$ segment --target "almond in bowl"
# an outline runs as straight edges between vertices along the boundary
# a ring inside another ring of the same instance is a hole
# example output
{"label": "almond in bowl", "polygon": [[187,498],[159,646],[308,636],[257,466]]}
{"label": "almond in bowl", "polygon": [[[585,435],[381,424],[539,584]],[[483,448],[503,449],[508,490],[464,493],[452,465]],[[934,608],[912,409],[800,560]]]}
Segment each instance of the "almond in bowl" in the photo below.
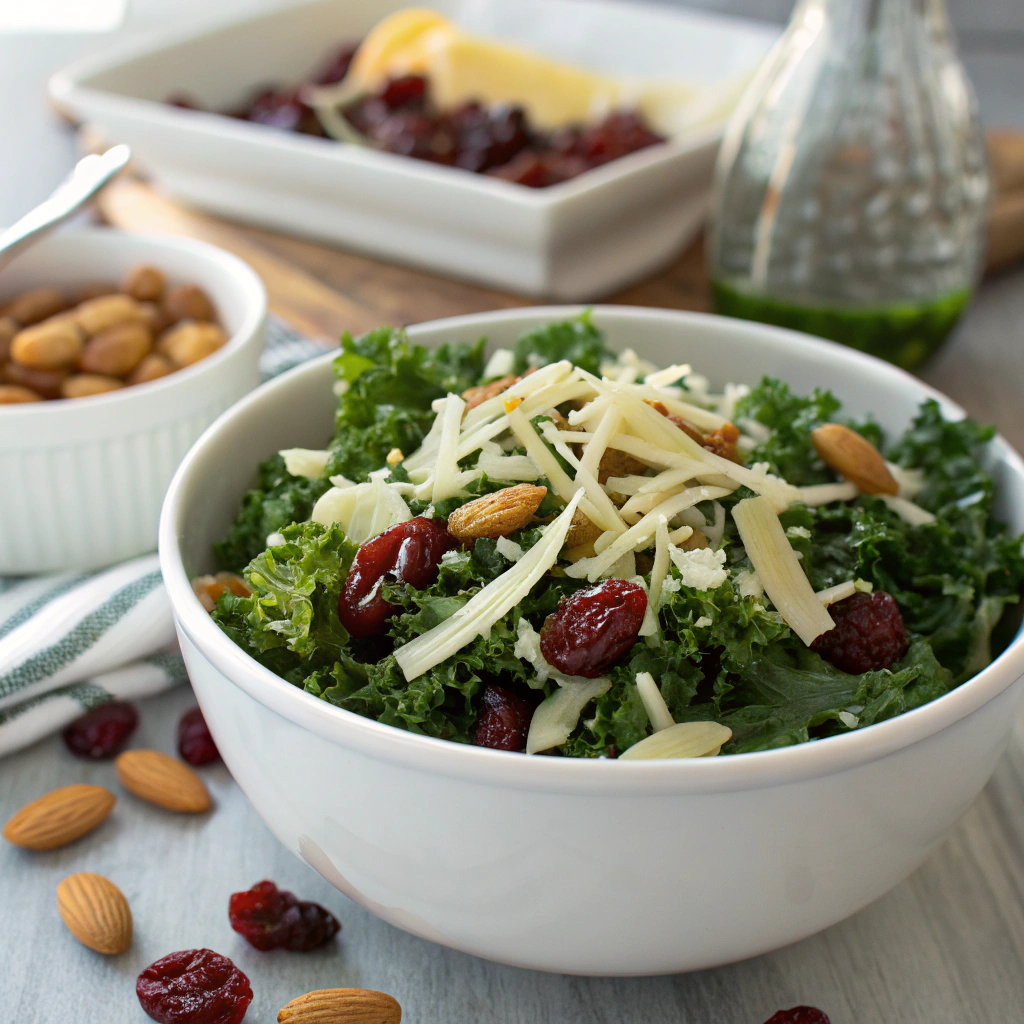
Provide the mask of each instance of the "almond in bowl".
{"label": "almond in bowl", "polygon": [[213,419],[258,384],[266,308],[265,291],[257,275],[239,259],[208,244],[182,238],[139,235],[106,229],[60,232],[34,245],[0,274],[0,479],[0,576],[95,569],[154,551],[163,494],[183,455]]}
{"label": "almond in bowl", "polygon": [[166,273],[154,264],[142,263],[130,267],[119,284],[93,285],[75,292],[52,286],[34,288],[12,297],[0,309],[0,405],[16,405],[47,400],[87,398],[155,380],[194,364],[220,350],[228,341],[213,301],[200,285],[190,282],[171,286]]}

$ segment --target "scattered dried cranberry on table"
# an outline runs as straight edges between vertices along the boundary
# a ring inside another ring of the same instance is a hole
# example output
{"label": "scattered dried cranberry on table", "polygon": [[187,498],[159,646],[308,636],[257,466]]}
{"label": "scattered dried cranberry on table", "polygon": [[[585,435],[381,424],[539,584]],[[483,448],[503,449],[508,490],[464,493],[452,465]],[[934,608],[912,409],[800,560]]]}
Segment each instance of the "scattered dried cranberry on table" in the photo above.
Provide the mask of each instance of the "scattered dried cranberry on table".
{"label": "scattered dried cranberry on table", "polygon": [[909,643],[899,608],[893,597],[885,591],[875,591],[870,594],[861,592],[830,606],[828,610],[836,624],[835,628],[819,636],[811,645],[812,650],[844,672],[856,674],[890,667],[906,653]]}
{"label": "scattered dried cranberry on table", "polygon": [[805,1006],[799,1006],[786,1010],[780,1010],[769,1019],[765,1024],[831,1024],[829,1017],[822,1011],[813,1007]]}
{"label": "scattered dried cranberry on table", "polygon": [[382,597],[380,592],[383,581],[404,582],[420,590],[436,580],[442,555],[454,545],[443,521],[419,516],[389,528],[360,547],[353,561],[339,598],[338,611],[339,620],[353,637],[369,637],[383,632],[387,620],[397,609]]}
{"label": "scattered dried cranberry on table", "polygon": [[263,880],[249,890],[232,894],[229,901],[229,917],[232,928],[258,950],[265,951],[280,948],[300,952],[308,951],[324,944],[334,937],[342,927],[333,914],[318,904],[308,901],[301,901],[291,892],[279,889],[272,881]]}
{"label": "scattered dried cranberry on table", "polygon": [[229,959],[207,948],[174,952],[154,962],[137,977],[136,992],[143,1010],[153,1019],[163,1024],[240,1024],[253,997],[249,979]]}
{"label": "scattered dried cranberry on table", "polygon": [[545,659],[563,673],[595,679],[631,648],[637,640],[647,607],[646,593],[640,585],[621,579],[609,579],[597,585],[580,591],[560,601],[557,609],[547,617],[540,633],[540,648]]}
{"label": "scattered dried cranberry on table", "polygon": [[70,723],[63,732],[64,741],[70,752],[80,757],[94,759],[112,758],[121,751],[138,724],[138,716],[134,707],[127,702],[112,701],[95,707]]}
{"label": "scattered dried cranberry on table", "polygon": [[[586,171],[666,140],[632,110],[615,110],[595,125],[572,125],[553,131],[540,131],[531,126],[525,109],[500,103],[487,108],[476,102],[468,102],[442,113],[431,103],[429,81],[418,74],[389,79],[374,93],[352,102],[341,111],[352,127],[385,151],[489,175],[538,189],[574,178]],[[242,105],[226,115],[297,133],[324,137],[325,133],[315,113],[302,99],[306,84],[323,86],[339,82],[345,77],[359,44],[341,47],[309,81],[293,87],[262,86]],[[182,108],[200,110],[201,106],[185,94],[174,94],[166,102]]]}
{"label": "scattered dried cranberry on table", "polygon": [[473,738],[473,745],[512,751],[524,751],[534,707],[527,700],[505,687],[489,683],[481,693],[479,714]]}
{"label": "scattered dried cranberry on table", "polygon": [[200,766],[219,759],[220,755],[200,708],[196,707],[185,712],[180,719],[177,728],[177,744],[179,752],[184,760],[194,766]]}

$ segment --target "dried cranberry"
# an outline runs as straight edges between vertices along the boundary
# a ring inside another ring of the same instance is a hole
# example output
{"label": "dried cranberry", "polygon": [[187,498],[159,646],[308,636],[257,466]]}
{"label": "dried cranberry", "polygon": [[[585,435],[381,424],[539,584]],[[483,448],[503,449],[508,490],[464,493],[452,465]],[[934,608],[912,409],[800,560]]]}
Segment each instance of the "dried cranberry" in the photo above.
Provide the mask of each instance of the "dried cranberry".
{"label": "dried cranberry", "polygon": [[68,750],[79,757],[95,759],[111,758],[120,752],[138,723],[138,716],[134,707],[127,702],[113,701],[99,705],[73,721],[64,729],[63,737]]}
{"label": "dried cranberry", "polygon": [[307,134],[320,134],[319,124],[314,111],[302,102],[297,89],[281,90],[268,89],[255,95],[249,102],[242,115],[246,119],[253,122],[285,130],[303,132]]}
{"label": "dried cranberry", "polygon": [[621,579],[609,579],[594,587],[578,591],[568,598],[563,598],[555,612],[548,616],[541,631],[540,648],[546,660],[565,674],[594,678],[600,675],[631,648],[636,641],[647,607],[646,593],[640,585]]}
{"label": "dried cranberry", "polygon": [[339,620],[353,637],[369,637],[383,632],[387,619],[398,609],[384,600],[380,593],[383,580],[405,582],[420,590],[436,580],[441,556],[454,544],[442,520],[417,517],[405,522],[394,525],[360,547],[353,561],[338,601]]}
{"label": "dried cranberry", "polygon": [[547,164],[544,158],[532,149],[525,149],[509,162],[500,166],[492,168],[486,172],[488,175],[529,187],[538,188],[551,184]]}
{"label": "dried cranberry", "polygon": [[489,684],[483,688],[480,700],[480,709],[472,744],[501,750],[520,751],[525,749],[527,735],[534,708],[523,697],[500,685]]}
{"label": "dried cranberry", "polygon": [[811,645],[812,650],[844,672],[857,674],[889,667],[903,657],[908,647],[908,640],[899,607],[891,595],[883,591],[875,591],[870,594],[860,592],[829,607],[829,612],[836,624],[834,628],[818,637]]}
{"label": "dried cranberry", "polygon": [[318,74],[313,77],[312,81],[318,85],[327,85],[334,84],[345,78],[358,47],[358,43],[348,43],[331,55]]}
{"label": "dried cranberry", "polygon": [[426,96],[427,81],[424,77],[416,75],[410,75],[391,79],[385,84],[378,97],[392,110],[411,107],[422,110]]}
{"label": "dried cranberry", "polygon": [[204,765],[218,759],[220,755],[200,708],[196,707],[185,712],[180,719],[177,728],[177,743],[179,752],[184,760],[194,766]]}
{"label": "dried cranberry", "polygon": [[813,1007],[805,1006],[799,1006],[786,1010],[780,1010],[769,1019],[765,1024],[832,1024],[824,1012]]}
{"label": "dried cranberry", "polygon": [[329,941],[341,928],[340,922],[327,910],[314,902],[298,900],[293,893],[279,889],[272,881],[264,880],[256,884],[249,890],[231,894],[229,902],[229,917],[232,928],[257,949],[263,951],[279,948],[302,952],[313,949]]}
{"label": "dried cranberry", "polygon": [[136,992],[143,1009],[151,1018],[163,1024],[240,1024],[253,997],[249,979],[227,958],[209,949],[203,948],[174,952],[154,962],[137,977]]}

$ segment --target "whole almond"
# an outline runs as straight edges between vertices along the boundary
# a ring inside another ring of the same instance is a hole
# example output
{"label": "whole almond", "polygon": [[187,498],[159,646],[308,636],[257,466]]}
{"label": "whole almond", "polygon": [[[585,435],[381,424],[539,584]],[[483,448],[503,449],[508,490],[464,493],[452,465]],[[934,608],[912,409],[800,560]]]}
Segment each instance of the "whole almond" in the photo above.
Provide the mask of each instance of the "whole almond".
{"label": "whole almond", "polygon": [[69,374],[66,369],[50,371],[32,369],[10,361],[3,369],[3,377],[7,383],[27,388],[48,399],[53,399],[61,397],[61,389]]}
{"label": "whole almond", "polygon": [[127,382],[132,385],[148,382],[173,373],[176,368],[166,357],[158,353],[149,353],[138,365],[128,378]]}
{"label": "whole almond", "polygon": [[145,314],[138,303],[128,295],[120,294],[112,294],[89,300],[78,306],[74,313],[74,318],[86,335],[90,336],[98,334],[122,323],[133,321],[148,322]]}
{"label": "whole almond", "polygon": [[19,323],[9,316],[0,316],[0,366],[8,361],[11,343],[16,335],[20,330]]}
{"label": "whole almond", "polygon": [[142,749],[125,751],[116,758],[115,765],[119,781],[130,791],[144,800],[169,810],[187,813],[199,813],[209,809],[211,802],[209,793],[200,777],[186,764],[159,751]]}
{"label": "whole almond", "polygon": [[111,955],[122,953],[131,945],[132,931],[132,918],[129,904],[120,889],[105,877],[94,873],[83,872],[71,875],[63,879],[57,887],[57,903],[59,912],[69,930],[83,945],[100,953]]}
{"label": "whole almond", "polygon": [[450,516],[447,524],[448,532],[458,540],[505,537],[528,524],[536,512],[547,492],[546,487],[523,483],[481,497],[458,508]]}
{"label": "whole almond", "polygon": [[85,345],[78,359],[79,369],[84,372],[123,378],[133,371],[149,351],[152,344],[152,336],[148,323],[132,321],[123,323],[94,335]]}
{"label": "whole almond", "polygon": [[204,291],[195,284],[185,284],[169,289],[163,299],[164,312],[172,323],[180,320],[213,321],[217,315],[212,302]]}
{"label": "whole almond", "polygon": [[89,397],[124,388],[124,382],[117,378],[105,375],[92,373],[81,373],[67,378],[63,383],[61,389],[61,397],[71,399]]}
{"label": "whole almond", "polygon": [[13,362],[32,369],[53,371],[75,363],[81,353],[83,341],[81,332],[75,323],[66,317],[56,317],[23,329],[13,337],[10,348],[10,357]]}
{"label": "whole almond", "polygon": [[864,493],[897,495],[898,485],[888,468],[883,457],[869,441],[848,427],[838,424],[826,424],[811,432],[812,442],[819,456],[832,469],[854,484]]}
{"label": "whole almond", "polygon": [[312,991],[291,1001],[280,1010],[277,1017],[278,1024],[399,1024],[402,1016],[400,1004],[392,997],[379,991],[355,988],[335,988]]}
{"label": "whole almond", "polygon": [[519,378],[514,375],[510,375],[496,380],[488,384],[471,387],[463,392],[462,396],[466,401],[465,413],[486,401],[500,394],[517,382]]}
{"label": "whole almond", "polygon": [[28,388],[19,385],[9,384],[0,384],[0,405],[21,404],[42,401],[42,396]]}
{"label": "whole almond", "polygon": [[132,268],[126,276],[123,287],[124,291],[139,302],[158,302],[162,299],[166,282],[165,275],[157,268],[150,265],[141,264]]}
{"label": "whole almond", "polygon": [[23,326],[29,326],[44,320],[68,308],[68,300],[60,289],[53,287],[44,287],[20,294],[8,304],[5,313]]}
{"label": "whole almond", "polygon": [[157,344],[157,351],[166,356],[178,367],[188,366],[207,357],[224,345],[227,339],[223,330],[214,323],[186,321],[168,329],[161,335]]}
{"label": "whole almond", "polygon": [[12,845],[35,850],[47,850],[61,847],[81,837],[99,825],[110,813],[116,801],[114,794],[100,786],[76,784],[53,790],[25,806],[8,820],[2,834]]}

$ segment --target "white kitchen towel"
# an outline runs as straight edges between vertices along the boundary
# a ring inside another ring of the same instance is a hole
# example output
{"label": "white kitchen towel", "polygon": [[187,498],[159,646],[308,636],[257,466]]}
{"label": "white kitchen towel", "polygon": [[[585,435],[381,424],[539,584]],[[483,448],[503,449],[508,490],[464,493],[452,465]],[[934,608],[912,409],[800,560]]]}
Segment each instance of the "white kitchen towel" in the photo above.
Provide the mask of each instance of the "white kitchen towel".
{"label": "white kitchen towel", "polygon": [[[0,757],[9,754],[68,724],[86,710],[113,699],[133,700],[159,693],[188,678],[176,643],[170,606],[162,583],[157,555],[151,553],[99,572],[57,574],[38,577],[0,578]],[[260,363],[264,380],[328,350],[325,344],[306,339],[273,317],[268,324],[267,346]]]}

